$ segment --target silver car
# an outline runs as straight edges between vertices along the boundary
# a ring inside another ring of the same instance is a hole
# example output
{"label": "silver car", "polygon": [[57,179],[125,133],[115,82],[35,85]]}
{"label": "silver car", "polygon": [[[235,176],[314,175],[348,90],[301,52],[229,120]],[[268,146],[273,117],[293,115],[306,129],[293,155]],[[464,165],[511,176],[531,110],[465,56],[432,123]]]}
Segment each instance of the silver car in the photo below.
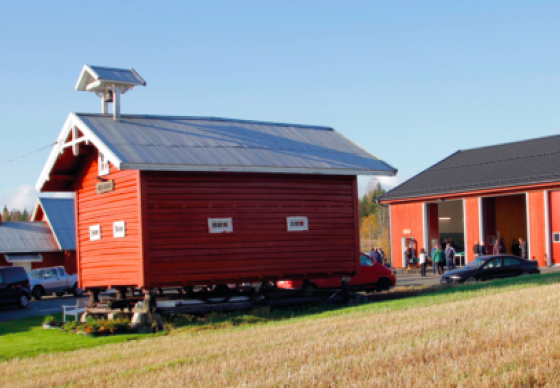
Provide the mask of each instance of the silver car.
{"label": "silver car", "polygon": [[58,296],[62,296],[66,293],[70,293],[76,296],[81,296],[84,292],[77,286],[77,275],[70,275],[66,273],[64,267],[58,267],[42,268],[33,270],[29,273],[29,277],[32,297],[36,300],[40,300],[45,294],[55,294]]}

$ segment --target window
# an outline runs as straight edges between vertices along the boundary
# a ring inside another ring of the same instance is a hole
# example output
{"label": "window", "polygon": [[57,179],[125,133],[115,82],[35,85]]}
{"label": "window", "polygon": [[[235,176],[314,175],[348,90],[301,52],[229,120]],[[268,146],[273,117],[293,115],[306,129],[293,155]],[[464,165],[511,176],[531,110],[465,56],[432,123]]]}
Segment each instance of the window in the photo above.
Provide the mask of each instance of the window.
{"label": "window", "polygon": [[98,162],[98,172],[99,176],[108,175],[110,172],[109,163],[105,156],[100,152],[99,151]]}
{"label": "window", "polygon": [[307,231],[308,229],[308,221],[307,217],[288,217],[287,220],[287,230],[290,231]]}
{"label": "window", "polygon": [[554,232],[552,235],[552,239],[553,243],[560,243],[560,232]]}
{"label": "window", "polygon": [[497,258],[488,261],[486,266],[485,267],[486,269],[495,268],[501,267],[501,259]]}
{"label": "window", "polygon": [[229,233],[233,232],[232,219],[230,218],[223,218],[219,219],[208,219],[209,234],[210,233]]}
{"label": "window", "polygon": [[515,266],[519,265],[519,261],[516,259],[511,257],[508,257],[504,258],[504,265],[505,267],[510,266]]}
{"label": "window", "polygon": [[65,276],[64,269],[60,268],[57,268],[59,276],[62,277],[64,277]]}
{"label": "window", "polygon": [[46,271],[46,278],[57,278],[57,273],[55,269],[50,269]]}
{"label": "window", "polygon": [[93,225],[95,226],[90,226],[90,241],[96,241],[101,239],[101,234],[100,225]]}
{"label": "window", "polygon": [[125,221],[119,221],[113,223],[113,237],[118,238],[126,237],[126,234]]}
{"label": "window", "polygon": [[368,257],[364,255],[361,255],[361,266],[374,266],[374,264],[372,260]]}

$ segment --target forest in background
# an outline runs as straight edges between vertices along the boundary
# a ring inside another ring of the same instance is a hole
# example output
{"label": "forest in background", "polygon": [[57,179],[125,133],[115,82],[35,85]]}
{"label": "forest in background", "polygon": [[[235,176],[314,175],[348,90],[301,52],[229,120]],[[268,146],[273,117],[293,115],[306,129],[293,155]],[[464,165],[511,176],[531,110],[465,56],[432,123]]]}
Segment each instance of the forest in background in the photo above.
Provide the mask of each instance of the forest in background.
{"label": "forest in background", "polygon": [[17,222],[30,221],[31,216],[31,212],[29,212],[26,208],[22,211],[17,209],[8,210],[7,206],[5,205],[2,212],[2,221],[7,222]]}
{"label": "forest in background", "polygon": [[388,210],[387,206],[381,205],[376,200],[387,192],[378,182],[376,185],[370,185],[368,192],[363,196],[359,202],[360,232],[360,237],[361,251],[366,252],[372,248],[381,247],[385,253],[387,257],[391,256],[389,238],[389,223]]}

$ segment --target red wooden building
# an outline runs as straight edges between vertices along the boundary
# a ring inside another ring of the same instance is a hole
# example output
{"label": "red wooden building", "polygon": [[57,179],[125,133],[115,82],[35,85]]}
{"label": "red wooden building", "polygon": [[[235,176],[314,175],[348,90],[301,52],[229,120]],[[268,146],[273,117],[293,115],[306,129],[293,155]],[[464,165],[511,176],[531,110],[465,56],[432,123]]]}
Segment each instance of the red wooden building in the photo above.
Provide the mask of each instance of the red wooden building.
{"label": "red wooden building", "polygon": [[[192,285],[349,275],[359,270],[359,242],[356,175],[394,175],[396,170],[345,138],[331,128],[216,118],[131,115],[120,115],[119,95],[134,86],[146,84],[134,71],[85,66],[76,89],[97,91],[103,98],[103,114],[70,114],[37,184],[39,191],[72,191],[76,192],[77,262],[80,285],[84,289],[131,287],[150,289],[162,287],[183,287]],[[107,101],[115,104],[112,116],[107,114]]]}
{"label": "red wooden building", "polygon": [[75,204],[73,198],[39,198],[32,216],[32,222],[2,222],[0,216],[0,267],[7,266],[23,266],[28,272],[33,269],[55,266],[64,266],[67,273],[76,274],[76,237],[74,213]]}
{"label": "red wooden building", "polygon": [[528,258],[538,261],[540,266],[560,265],[560,174],[558,167],[560,160],[560,135],[542,138],[460,151],[455,153],[390,191],[381,199],[381,203],[389,204],[391,241],[394,267],[403,267],[403,248],[412,243],[416,250],[423,248],[430,250],[434,243],[451,238],[456,245],[465,250],[467,262],[474,260],[473,245],[484,240],[491,250],[496,239],[504,238],[508,254],[512,253],[511,248],[514,239],[522,238],[528,242]]}

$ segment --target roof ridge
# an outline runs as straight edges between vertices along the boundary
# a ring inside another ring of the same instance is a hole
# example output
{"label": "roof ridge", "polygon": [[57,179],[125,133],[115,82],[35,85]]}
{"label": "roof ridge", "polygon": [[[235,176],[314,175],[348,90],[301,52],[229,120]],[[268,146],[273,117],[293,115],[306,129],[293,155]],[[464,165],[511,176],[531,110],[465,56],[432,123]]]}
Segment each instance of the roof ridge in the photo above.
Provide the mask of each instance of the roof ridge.
{"label": "roof ridge", "polygon": [[86,65],[88,66],[93,69],[93,68],[97,68],[102,69],[109,70],[124,71],[129,72],[133,69],[129,68],[118,68],[102,66],[92,65]]}
{"label": "roof ridge", "polygon": [[530,154],[517,156],[492,160],[473,163],[468,163],[457,165],[444,167],[434,168],[430,168],[423,171],[442,171],[452,169],[482,165],[503,162],[509,161],[517,159],[530,158],[551,155],[560,153],[560,151],[550,151],[546,152],[534,153]]}
{"label": "roof ridge", "polygon": [[[178,120],[192,120],[215,121],[247,123],[262,124],[278,126],[318,129],[332,131],[336,131],[332,127],[313,125],[299,124],[281,123],[275,122],[254,120],[238,119],[209,116],[206,117],[202,116],[176,116],[154,115],[148,115],[144,114],[140,115],[128,114],[121,114],[121,120],[128,118],[146,118],[155,119]],[[74,112],[78,116],[84,116],[105,117],[113,119],[112,114],[88,113],[82,113]]]}
{"label": "roof ridge", "polygon": [[540,141],[546,139],[558,137],[560,137],[560,134],[556,134],[554,135],[550,135],[529,139],[513,141],[509,142],[499,143],[492,145],[483,146],[470,148],[462,150],[459,151],[464,152],[465,152],[477,150],[497,147],[516,144],[523,143],[528,143],[536,141]]}

